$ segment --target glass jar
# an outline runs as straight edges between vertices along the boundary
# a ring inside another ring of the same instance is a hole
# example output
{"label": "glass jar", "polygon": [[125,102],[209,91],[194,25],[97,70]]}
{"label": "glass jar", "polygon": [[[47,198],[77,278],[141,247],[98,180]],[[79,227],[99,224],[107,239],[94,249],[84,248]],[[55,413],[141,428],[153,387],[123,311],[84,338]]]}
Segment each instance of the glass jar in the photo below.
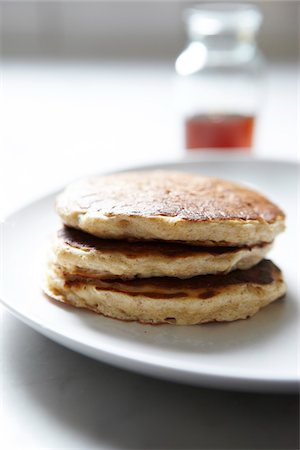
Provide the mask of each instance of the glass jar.
{"label": "glass jar", "polygon": [[253,143],[253,135],[256,117],[261,97],[263,58],[256,44],[256,35],[262,22],[262,15],[259,9],[253,5],[233,3],[208,3],[193,7],[186,10],[184,16],[188,38],[187,46],[176,60],[176,72],[180,76],[179,99],[185,130],[185,145],[187,149],[211,148],[250,149]]}

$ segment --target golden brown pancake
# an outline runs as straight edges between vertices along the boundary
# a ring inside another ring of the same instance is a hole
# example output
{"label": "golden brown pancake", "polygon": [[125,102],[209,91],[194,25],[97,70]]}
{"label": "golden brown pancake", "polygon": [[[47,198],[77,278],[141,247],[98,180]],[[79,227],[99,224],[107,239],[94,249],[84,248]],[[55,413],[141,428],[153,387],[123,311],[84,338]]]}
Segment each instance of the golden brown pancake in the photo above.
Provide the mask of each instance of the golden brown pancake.
{"label": "golden brown pancake", "polygon": [[280,270],[270,261],[264,260],[257,265],[247,270],[237,270],[225,275],[208,275],[195,277],[188,280],[167,277],[129,280],[103,280],[68,274],[55,262],[50,264],[45,291],[52,298],[72,305],[79,308],[86,308],[109,317],[125,320],[133,320],[145,323],[175,323],[181,325],[186,325],[217,321],[231,321],[252,316],[263,307],[284,295],[286,289]]}
{"label": "golden brown pancake", "polygon": [[88,179],[71,184],[57,199],[57,210],[64,223],[71,227],[77,228],[104,239],[114,239],[161,240],[185,242],[191,244],[210,246],[249,246],[272,241],[284,228],[284,214],[276,205],[256,191],[225,180],[181,172],[161,171],[152,171],[148,172],[130,172]]}
{"label": "golden brown pancake", "polygon": [[136,241],[132,242],[121,240],[105,240],[69,227],[65,227],[59,231],[53,247],[57,262],[67,273],[102,279],[111,278],[131,279],[137,277],[144,278],[164,276],[183,278],[190,278],[194,276],[206,274],[226,273],[236,269],[247,269],[258,263],[270,250],[271,244],[262,244],[250,247],[200,247],[179,243],[172,243],[165,241]]}

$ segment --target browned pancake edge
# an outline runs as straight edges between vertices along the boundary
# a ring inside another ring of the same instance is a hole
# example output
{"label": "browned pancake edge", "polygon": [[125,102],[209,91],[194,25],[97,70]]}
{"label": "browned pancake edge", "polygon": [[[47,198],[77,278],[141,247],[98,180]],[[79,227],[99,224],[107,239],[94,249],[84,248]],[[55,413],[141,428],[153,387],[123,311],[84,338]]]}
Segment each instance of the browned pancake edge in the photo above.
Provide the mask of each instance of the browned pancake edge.
{"label": "browned pancake edge", "polygon": [[109,239],[102,239],[77,229],[65,226],[57,232],[58,240],[61,240],[64,244],[78,249],[94,251],[98,251],[102,253],[121,253],[130,258],[134,258],[138,256],[151,255],[159,254],[168,257],[185,257],[200,254],[208,254],[212,255],[231,254],[239,251],[244,248],[262,247],[270,243],[263,243],[252,246],[237,247],[231,246],[206,247],[202,246],[192,246],[188,244],[170,242],[166,241],[136,241]]}
{"label": "browned pancake edge", "polygon": [[177,278],[161,277],[144,279],[122,280],[101,280],[63,272],[66,287],[89,285],[93,285],[99,290],[108,290],[118,292],[123,292],[133,296],[142,295],[152,298],[171,298],[197,297],[203,299],[213,297],[220,293],[226,291],[228,287],[235,285],[248,285],[263,286],[271,284],[276,281],[282,280],[282,274],[279,268],[270,260],[264,260],[255,266],[246,270],[236,270],[225,275],[203,275],[183,280]]}

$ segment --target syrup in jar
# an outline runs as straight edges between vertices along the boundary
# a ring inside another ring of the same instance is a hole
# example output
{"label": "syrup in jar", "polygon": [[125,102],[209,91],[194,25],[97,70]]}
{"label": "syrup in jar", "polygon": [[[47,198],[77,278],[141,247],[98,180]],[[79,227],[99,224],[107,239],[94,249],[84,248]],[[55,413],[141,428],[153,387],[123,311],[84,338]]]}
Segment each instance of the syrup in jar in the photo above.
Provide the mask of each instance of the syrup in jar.
{"label": "syrup in jar", "polygon": [[253,133],[255,118],[249,115],[229,114],[211,115],[199,114],[186,119],[185,128],[186,148],[189,149],[212,148],[222,149],[231,148],[247,149],[251,148],[253,141]]}

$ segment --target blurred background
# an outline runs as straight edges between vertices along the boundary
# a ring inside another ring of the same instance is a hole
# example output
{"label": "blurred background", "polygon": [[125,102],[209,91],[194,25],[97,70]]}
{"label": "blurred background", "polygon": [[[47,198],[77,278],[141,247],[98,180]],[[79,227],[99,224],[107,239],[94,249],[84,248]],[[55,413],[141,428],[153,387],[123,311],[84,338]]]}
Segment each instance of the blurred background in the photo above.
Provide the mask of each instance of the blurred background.
{"label": "blurred background", "polygon": [[[46,58],[65,60],[126,58],[142,60],[153,59],[162,59],[172,64],[187,42],[182,19],[182,12],[191,5],[216,2],[164,1],[51,1],[19,1],[2,2],[2,56],[8,58]],[[299,1],[260,1],[251,3],[258,5],[264,15],[264,23],[259,36],[259,44],[267,57],[277,60],[292,60],[298,57],[299,43]]]}
{"label": "blurred background", "polygon": [[[259,1],[242,8],[235,2],[220,2],[219,6],[211,11],[212,2],[161,1],[30,1],[1,1],[1,68],[2,82],[1,121],[2,127],[0,217],[24,202],[86,174],[125,167],[135,164],[152,163],[196,155],[206,158],[214,148],[224,147],[221,154],[252,155],[259,157],[296,160],[299,149],[299,36],[300,5],[298,1]],[[242,138],[232,141],[232,135]]]}

